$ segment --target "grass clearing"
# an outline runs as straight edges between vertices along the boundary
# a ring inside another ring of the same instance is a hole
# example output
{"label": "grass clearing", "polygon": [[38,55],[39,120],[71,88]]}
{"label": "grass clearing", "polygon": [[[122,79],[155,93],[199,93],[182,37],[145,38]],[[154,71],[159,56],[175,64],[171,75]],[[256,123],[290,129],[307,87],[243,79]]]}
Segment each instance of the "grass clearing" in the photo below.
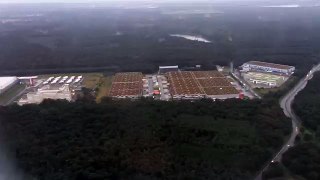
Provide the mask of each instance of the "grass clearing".
{"label": "grass clearing", "polygon": [[84,77],[83,83],[84,87],[88,88],[89,89],[96,89],[99,85],[99,84],[104,77],[102,73],[88,73],[90,74],[85,74],[83,75]]}
{"label": "grass clearing", "polygon": [[103,97],[107,96],[112,84],[112,77],[110,76],[105,77],[105,76],[100,79],[100,83],[98,85],[98,90],[96,100],[98,102],[100,102]]}

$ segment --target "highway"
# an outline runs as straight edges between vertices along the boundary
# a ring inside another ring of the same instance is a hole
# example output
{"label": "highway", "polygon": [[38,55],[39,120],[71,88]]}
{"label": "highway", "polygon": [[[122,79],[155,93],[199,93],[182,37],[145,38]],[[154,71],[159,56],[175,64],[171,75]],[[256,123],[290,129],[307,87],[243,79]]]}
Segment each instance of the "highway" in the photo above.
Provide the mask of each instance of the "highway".
{"label": "highway", "polygon": [[306,87],[308,81],[313,78],[313,75],[315,72],[320,70],[320,64],[318,64],[311,69],[308,74],[297,83],[294,88],[293,88],[281,99],[280,100],[280,105],[284,112],[287,117],[291,118],[292,124],[292,131],[290,136],[288,140],[282,147],[278,153],[273,157],[271,161],[267,163],[265,167],[261,170],[255,179],[256,180],[261,180],[262,178],[262,173],[268,168],[270,164],[276,162],[280,162],[283,154],[291,147],[294,146],[294,142],[296,137],[299,133],[300,129],[300,121],[298,117],[297,117],[292,109],[292,102],[293,102],[296,95],[302,90]]}

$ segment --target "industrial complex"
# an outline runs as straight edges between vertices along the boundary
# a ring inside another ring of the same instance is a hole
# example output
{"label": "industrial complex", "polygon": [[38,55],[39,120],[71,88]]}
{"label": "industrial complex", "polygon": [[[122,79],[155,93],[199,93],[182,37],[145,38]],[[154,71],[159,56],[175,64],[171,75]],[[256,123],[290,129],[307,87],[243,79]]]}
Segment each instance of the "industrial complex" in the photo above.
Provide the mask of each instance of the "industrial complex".
{"label": "industrial complex", "polygon": [[[230,71],[224,71],[222,66],[218,66],[218,71],[214,70],[210,71],[200,71],[200,65],[190,68],[183,68],[180,70],[178,66],[160,66],[157,74],[147,74],[145,75],[140,72],[124,72],[116,73],[112,78],[112,83],[110,77],[108,88],[104,90],[106,95],[114,99],[137,99],[141,97],[149,97],[158,100],[168,101],[173,100],[193,100],[205,98],[216,99],[242,98],[247,97],[251,99],[256,97],[261,98],[257,93],[252,90],[255,88],[271,88],[278,87],[288,80],[295,70],[295,67],[291,66],[257,61],[250,61],[234,70],[232,62],[230,66]],[[0,95],[10,91],[12,87],[19,84],[26,85],[23,90],[13,96],[10,100],[13,99],[20,105],[29,104],[39,104],[45,99],[63,99],[68,101],[72,101],[76,99],[77,93],[81,93],[83,85],[84,76],[80,75],[65,75],[47,76],[13,77],[0,77]],[[91,81],[90,89],[94,92],[100,81]]]}
{"label": "industrial complex", "polygon": [[37,104],[41,103],[44,99],[64,99],[70,101],[72,100],[72,95],[69,85],[63,85],[60,87],[51,87],[48,85],[46,85],[34,92],[30,92],[26,94],[26,98],[21,98],[18,102],[19,105],[30,104]]}
{"label": "industrial complex", "polygon": [[37,80],[37,84],[28,89],[30,91],[28,92],[22,96],[18,102],[19,105],[30,104],[37,104],[41,103],[44,99],[63,99],[69,101],[70,101],[74,100],[76,92],[80,90],[81,90],[81,83],[83,79],[82,75],[78,76],[70,76],[72,77],[66,76],[62,77],[62,76],[55,77],[53,76],[46,79],[39,79]]}
{"label": "industrial complex", "polygon": [[[244,63],[239,69],[240,79],[235,80],[219,71],[181,71],[178,66],[160,66],[159,69],[158,74],[150,75],[144,75],[140,72],[122,73],[117,73],[113,79],[112,87],[108,95],[113,98],[125,98],[136,99],[140,97],[153,97],[154,99],[165,100],[176,100],[187,99],[191,100],[205,98],[218,99],[241,98],[247,95],[251,98],[258,95],[255,93],[244,94],[250,88],[271,88],[278,87],[288,80],[290,76],[294,73],[295,67],[291,66],[257,61],[251,61]],[[230,68],[230,72],[233,73],[233,63]],[[242,84],[242,79],[248,84]],[[250,87],[245,86],[249,84]],[[238,80],[241,83],[237,83]]]}
{"label": "industrial complex", "polygon": [[109,96],[115,98],[128,98],[135,99],[143,96],[146,97],[152,97],[156,99],[163,100],[198,99],[205,98],[220,99],[237,98],[241,97],[241,91],[237,90],[234,84],[233,84],[221,73],[217,71],[182,71],[176,70],[177,66],[160,66],[158,75],[147,75],[143,76],[141,72],[118,73],[113,77],[113,81]]}

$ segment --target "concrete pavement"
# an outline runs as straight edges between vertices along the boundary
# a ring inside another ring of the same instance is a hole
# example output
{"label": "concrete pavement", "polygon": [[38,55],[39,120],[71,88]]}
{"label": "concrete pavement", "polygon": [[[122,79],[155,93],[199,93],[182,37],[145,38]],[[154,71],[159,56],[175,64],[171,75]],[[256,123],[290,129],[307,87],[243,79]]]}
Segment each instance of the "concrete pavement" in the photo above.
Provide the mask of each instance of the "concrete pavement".
{"label": "concrete pavement", "polygon": [[250,85],[246,83],[244,79],[243,79],[235,73],[231,73],[234,78],[245,88],[248,88],[248,92],[250,92],[252,96],[253,96],[259,99],[262,99],[262,97],[253,90]]}

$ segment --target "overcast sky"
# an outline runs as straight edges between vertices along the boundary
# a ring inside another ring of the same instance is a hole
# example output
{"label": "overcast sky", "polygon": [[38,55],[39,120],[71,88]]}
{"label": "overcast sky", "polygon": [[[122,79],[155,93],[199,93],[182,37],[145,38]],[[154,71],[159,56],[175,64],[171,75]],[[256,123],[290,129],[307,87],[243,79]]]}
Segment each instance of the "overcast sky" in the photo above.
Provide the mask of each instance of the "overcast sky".
{"label": "overcast sky", "polygon": [[37,3],[54,2],[62,2],[67,3],[84,2],[109,2],[126,1],[132,2],[136,1],[153,2],[159,2],[166,1],[164,2],[173,1],[181,1],[179,2],[193,1],[197,2],[202,1],[209,1],[213,2],[218,1],[264,1],[262,0],[0,0],[0,3]]}

